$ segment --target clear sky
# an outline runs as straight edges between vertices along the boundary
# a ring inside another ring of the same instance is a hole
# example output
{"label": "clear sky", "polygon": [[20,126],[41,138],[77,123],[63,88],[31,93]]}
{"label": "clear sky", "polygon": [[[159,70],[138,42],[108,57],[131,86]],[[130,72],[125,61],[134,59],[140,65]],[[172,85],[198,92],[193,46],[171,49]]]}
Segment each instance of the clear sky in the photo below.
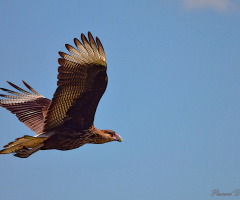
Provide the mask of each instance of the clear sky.
{"label": "clear sky", "polygon": [[[240,188],[240,122],[240,2],[232,0],[147,0],[131,1],[127,0],[115,1],[108,0],[62,1],[18,1],[1,1],[0,12],[0,87],[11,88],[5,81],[10,81],[23,87],[21,80],[25,80],[38,92],[51,99],[56,88],[58,51],[68,52],[63,44],[68,43],[73,45],[73,38],[80,38],[80,34],[91,31],[93,35],[99,37],[104,47],[107,57],[109,82],[108,87],[99,105],[95,119],[95,126],[100,129],[112,129],[122,136],[123,143],[114,142],[102,145],[85,145],[80,148],[66,152],[54,150],[38,152],[27,159],[20,159],[10,155],[0,155],[0,199],[9,200],[62,200],[97,200],[157,200],[161,199],[174,200],[206,200],[225,198],[211,195],[213,188],[223,193],[229,193]],[[3,146],[17,137],[34,134],[12,114],[4,109],[0,109],[0,145]],[[233,200],[239,197],[225,197]]]}

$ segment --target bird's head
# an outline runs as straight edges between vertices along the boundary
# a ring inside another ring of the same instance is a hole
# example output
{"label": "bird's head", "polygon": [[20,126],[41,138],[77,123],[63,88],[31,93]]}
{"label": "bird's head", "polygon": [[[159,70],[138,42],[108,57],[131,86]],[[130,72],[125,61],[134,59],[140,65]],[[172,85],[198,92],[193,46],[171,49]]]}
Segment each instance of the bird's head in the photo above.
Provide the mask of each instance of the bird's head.
{"label": "bird's head", "polygon": [[122,137],[115,132],[111,130],[103,130],[103,132],[105,136],[105,138],[109,141],[107,142],[114,141],[122,142]]}

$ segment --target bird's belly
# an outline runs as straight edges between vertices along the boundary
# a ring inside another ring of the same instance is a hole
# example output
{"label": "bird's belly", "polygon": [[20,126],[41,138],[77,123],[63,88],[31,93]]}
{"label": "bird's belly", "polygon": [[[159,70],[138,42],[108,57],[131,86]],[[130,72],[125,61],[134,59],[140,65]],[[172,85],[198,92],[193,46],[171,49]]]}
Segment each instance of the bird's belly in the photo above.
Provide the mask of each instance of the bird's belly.
{"label": "bird's belly", "polygon": [[56,134],[52,136],[44,142],[44,147],[43,145],[42,150],[52,149],[63,150],[69,150],[77,148],[87,143],[92,143],[92,139],[88,137],[83,137],[79,134],[80,135],[76,134],[71,135],[69,134]]}

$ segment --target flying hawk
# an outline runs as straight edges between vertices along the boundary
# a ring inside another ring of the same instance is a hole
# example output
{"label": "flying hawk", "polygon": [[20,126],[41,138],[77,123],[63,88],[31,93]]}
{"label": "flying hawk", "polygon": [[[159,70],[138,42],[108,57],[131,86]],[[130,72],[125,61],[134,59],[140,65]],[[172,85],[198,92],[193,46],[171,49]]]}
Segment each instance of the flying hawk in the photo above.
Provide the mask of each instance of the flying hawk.
{"label": "flying hawk", "polygon": [[88,40],[82,33],[81,36],[82,43],[75,37],[74,42],[77,48],[75,48],[67,44],[65,45],[71,55],[59,51],[60,58],[58,60],[59,65],[58,70],[58,86],[51,101],[38,93],[31,87],[27,83],[23,81],[24,85],[30,90],[26,91],[10,82],[8,82],[12,87],[18,90],[17,92],[2,88],[0,89],[12,95],[0,95],[6,99],[0,99],[0,105],[10,111],[17,116],[19,120],[37,134],[34,136],[25,135],[6,145],[0,154],[14,153],[14,156],[26,158],[39,150],[57,149],[60,150],[69,150],[77,148],[87,143],[100,144],[113,141],[117,141],[122,142],[122,138],[118,134],[111,130],[100,130],[94,127],[93,123],[96,110],[98,104],[107,87],[108,78],[106,73],[107,67],[105,52],[101,43],[97,36],[95,41],[91,33],[88,31]]}

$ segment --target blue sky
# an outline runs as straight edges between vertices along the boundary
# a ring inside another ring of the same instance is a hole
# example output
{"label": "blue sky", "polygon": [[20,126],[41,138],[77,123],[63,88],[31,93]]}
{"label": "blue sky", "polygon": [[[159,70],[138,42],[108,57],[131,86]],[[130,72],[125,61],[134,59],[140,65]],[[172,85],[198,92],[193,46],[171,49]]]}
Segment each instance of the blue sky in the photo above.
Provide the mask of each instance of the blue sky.
{"label": "blue sky", "polygon": [[[37,91],[46,97],[51,98],[56,88],[58,51],[68,52],[63,44],[68,43],[73,45],[73,38],[80,38],[80,34],[91,31],[94,36],[98,36],[103,44],[107,57],[109,82],[108,87],[98,107],[95,119],[95,126],[100,129],[112,129],[122,136],[123,143],[114,142],[102,145],[86,145],[78,149],[64,152],[55,150],[38,152],[27,159],[20,159],[10,155],[0,155],[0,178],[0,198],[6,200],[20,199],[31,200],[49,199],[54,200],[66,199],[71,200],[81,199],[96,200],[134,200],[159,199],[178,200],[223,199],[218,196],[210,196],[213,188],[225,193],[240,189],[240,161],[239,156],[240,120],[240,3],[236,0],[179,0],[163,1],[159,0],[121,1],[61,1],[2,1],[0,8],[0,61],[0,87],[10,88],[6,82],[7,80],[23,87],[21,80],[25,80]],[[1,109],[0,114],[1,124],[0,145],[3,146],[21,135],[34,135],[31,131],[21,123],[8,111]],[[237,199],[232,196],[226,198]]]}

